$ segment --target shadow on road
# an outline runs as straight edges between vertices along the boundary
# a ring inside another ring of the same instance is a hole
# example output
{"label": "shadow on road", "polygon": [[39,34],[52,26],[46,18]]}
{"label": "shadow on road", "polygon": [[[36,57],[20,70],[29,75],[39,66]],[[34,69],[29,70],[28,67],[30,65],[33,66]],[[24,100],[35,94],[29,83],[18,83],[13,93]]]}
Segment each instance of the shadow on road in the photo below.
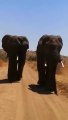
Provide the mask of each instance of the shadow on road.
{"label": "shadow on road", "polygon": [[48,95],[49,94],[54,94],[52,92],[45,89],[45,87],[39,85],[33,84],[29,85],[29,88],[27,89],[33,90],[31,91],[36,92],[40,94],[44,94]]}
{"label": "shadow on road", "polygon": [[8,79],[1,79],[0,81],[0,85],[1,84],[9,83]]}
{"label": "shadow on road", "polygon": [[2,79],[1,81],[0,79],[0,84],[12,83],[18,83],[20,81],[11,81],[11,82],[7,79]]}

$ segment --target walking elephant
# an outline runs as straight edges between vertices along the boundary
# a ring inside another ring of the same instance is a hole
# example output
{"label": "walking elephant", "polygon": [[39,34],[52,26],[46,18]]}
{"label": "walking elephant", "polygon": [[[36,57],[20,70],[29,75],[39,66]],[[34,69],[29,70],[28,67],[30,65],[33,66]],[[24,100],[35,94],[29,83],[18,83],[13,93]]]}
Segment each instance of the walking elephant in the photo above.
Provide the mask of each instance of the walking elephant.
{"label": "walking elephant", "polygon": [[22,77],[23,68],[25,63],[27,49],[29,48],[29,43],[26,37],[24,36],[19,36],[5,35],[2,39],[2,46],[5,51],[6,51],[9,58],[8,73],[8,78],[9,82],[19,81]]}
{"label": "walking elephant", "polygon": [[54,91],[57,95],[56,82],[55,77],[56,69],[58,62],[61,62],[61,59],[60,52],[63,45],[62,38],[60,36],[48,35],[43,35],[40,39],[37,46],[37,52],[36,50],[37,58],[37,62],[38,76],[39,77],[38,84],[42,86],[45,86],[45,89],[49,91]]}

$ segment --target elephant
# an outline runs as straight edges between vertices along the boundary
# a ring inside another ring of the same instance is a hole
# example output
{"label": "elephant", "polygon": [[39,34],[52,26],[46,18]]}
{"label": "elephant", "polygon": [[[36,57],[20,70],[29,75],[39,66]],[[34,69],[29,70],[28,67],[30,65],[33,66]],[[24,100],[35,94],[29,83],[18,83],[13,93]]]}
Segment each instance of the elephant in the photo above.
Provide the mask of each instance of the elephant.
{"label": "elephant", "polygon": [[9,59],[8,68],[8,78],[9,82],[13,82],[18,81],[22,78],[22,74],[23,70],[25,64],[26,56],[27,49],[29,49],[29,43],[28,39],[24,36],[20,36],[14,35],[16,36],[10,35],[5,35],[2,39],[2,47],[7,53]]}
{"label": "elephant", "polygon": [[61,49],[62,49],[63,43],[61,36],[57,35],[45,35],[47,34],[44,35],[39,39],[36,52],[37,58],[37,63],[38,77],[39,79],[37,83],[41,86],[44,86],[46,90],[46,91],[53,92],[56,94],[57,94],[56,82],[55,73],[56,75],[56,70],[58,62],[61,62],[62,60],[60,53]]}

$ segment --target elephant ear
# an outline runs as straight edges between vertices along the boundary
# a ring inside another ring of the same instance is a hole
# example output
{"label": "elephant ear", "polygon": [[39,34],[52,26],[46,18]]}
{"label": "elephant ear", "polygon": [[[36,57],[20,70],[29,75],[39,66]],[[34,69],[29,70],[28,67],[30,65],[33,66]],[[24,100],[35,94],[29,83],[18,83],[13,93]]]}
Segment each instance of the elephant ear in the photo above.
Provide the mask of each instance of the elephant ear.
{"label": "elephant ear", "polygon": [[59,44],[58,51],[60,52],[62,48],[63,44],[62,38],[59,36],[58,39],[59,43],[57,44]]}
{"label": "elephant ear", "polygon": [[29,43],[26,37],[25,36],[22,36],[18,37],[19,42],[20,40],[21,45],[24,50],[29,49]]}
{"label": "elephant ear", "polygon": [[58,37],[59,43],[60,41],[61,46],[63,46],[63,42],[61,37]]}
{"label": "elephant ear", "polygon": [[9,49],[10,45],[9,47],[11,36],[9,35],[5,35],[2,39],[2,47],[7,53],[9,50]]}

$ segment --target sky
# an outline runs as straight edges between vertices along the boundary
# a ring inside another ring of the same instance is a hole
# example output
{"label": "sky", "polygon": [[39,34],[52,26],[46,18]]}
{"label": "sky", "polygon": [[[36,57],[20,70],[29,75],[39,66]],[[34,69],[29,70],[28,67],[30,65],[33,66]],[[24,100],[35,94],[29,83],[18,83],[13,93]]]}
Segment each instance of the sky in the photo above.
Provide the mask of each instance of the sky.
{"label": "sky", "polygon": [[2,41],[2,38],[5,34],[18,35],[26,36],[28,38],[30,46],[30,50],[36,50],[37,45],[38,41],[42,35],[46,34],[51,35],[60,35],[62,37],[63,43],[63,47],[60,54],[68,56],[68,0],[0,0],[0,49],[2,45],[1,39]]}

